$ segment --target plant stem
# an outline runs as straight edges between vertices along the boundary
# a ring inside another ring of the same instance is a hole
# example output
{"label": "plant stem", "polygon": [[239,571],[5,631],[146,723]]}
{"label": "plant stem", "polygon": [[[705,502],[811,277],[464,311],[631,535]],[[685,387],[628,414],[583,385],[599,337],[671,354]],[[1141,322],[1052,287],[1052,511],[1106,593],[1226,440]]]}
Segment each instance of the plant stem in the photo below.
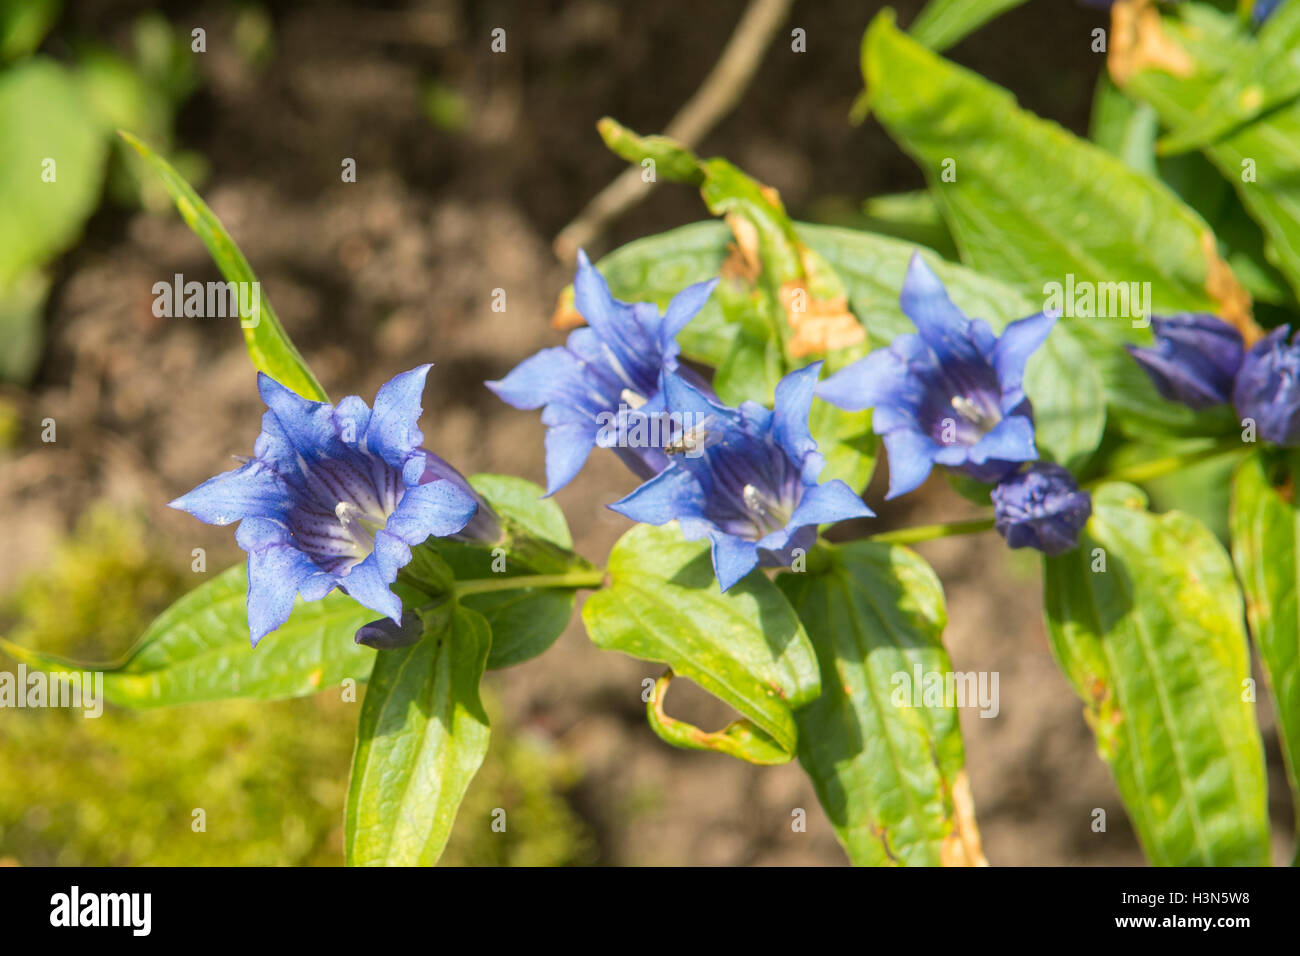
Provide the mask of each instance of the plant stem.
{"label": "plant stem", "polygon": [[1240,453],[1248,450],[1248,446],[1236,439],[1231,442],[1217,444],[1194,452],[1167,456],[1138,463],[1099,477],[1083,484],[1083,489],[1091,489],[1103,483],[1117,481],[1140,483],[1169,474],[1213,458],[1236,452]]}
{"label": "plant stem", "polygon": [[994,518],[985,518],[916,526],[881,533],[867,536],[866,540],[878,543],[891,544],[908,544],[956,535],[977,533],[991,529],[994,525]]}
{"label": "plant stem", "polygon": [[456,582],[454,589],[457,596],[471,594],[531,587],[568,588],[600,588],[605,572],[601,569],[593,569],[588,571],[574,571],[566,573],[510,576],[498,575],[491,578],[474,579]]}

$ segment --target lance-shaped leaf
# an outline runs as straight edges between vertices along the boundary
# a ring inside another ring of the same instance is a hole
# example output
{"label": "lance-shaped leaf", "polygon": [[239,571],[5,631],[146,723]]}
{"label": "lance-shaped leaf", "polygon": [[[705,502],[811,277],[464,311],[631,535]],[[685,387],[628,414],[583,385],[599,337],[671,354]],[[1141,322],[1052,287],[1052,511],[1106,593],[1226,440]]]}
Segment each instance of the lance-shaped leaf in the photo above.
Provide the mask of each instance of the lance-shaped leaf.
{"label": "lance-shaped leaf", "polygon": [[122,662],[108,666],[78,663],[1,641],[4,651],[32,666],[55,672],[103,670],[105,699],[122,707],[146,708],[234,698],[275,699],[308,695],[348,680],[366,681],[376,653],[353,642],[356,630],[377,615],[338,591],[317,602],[297,602],[289,621],[252,648],[249,643],[246,607],[247,581],[245,565],[231,568],[200,585],[160,614]]}
{"label": "lance-shaped leaf", "polygon": [[490,727],[478,690],[490,648],[491,632],[481,614],[460,606],[413,646],[379,653],[363,705],[345,815],[345,855],[348,865],[433,866],[443,851],[464,793],[486,754]]}
{"label": "lance-shaped leaf", "polygon": [[687,677],[734,708],[784,750],[786,761],[793,757],[799,739],[793,710],[818,696],[820,684],[816,659],[803,626],[780,591],[762,573],[753,573],[723,594],[714,575],[707,541],[686,542],[675,526],[637,525],[616,542],[608,563],[609,585],[589,597],[583,609],[583,620],[591,640],[599,647],[667,665],[679,676]]}
{"label": "lance-shaped leaf", "polygon": [[510,476],[477,474],[468,481],[488,502],[503,522],[504,540],[492,546],[438,539],[429,542],[451,568],[457,580],[467,585],[460,603],[483,614],[493,632],[493,644],[487,667],[494,670],[526,661],[548,649],[563,631],[571,616],[576,592],[574,588],[544,587],[509,588],[475,593],[469,590],[475,581],[494,581],[521,575],[548,575],[593,570],[591,565],[573,552],[570,532],[560,507],[553,499],[543,498],[544,490],[532,482]]}
{"label": "lance-shaped leaf", "polygon": [[1245,593],[1248,622],[1268,679],[1278,723],[1281,744],[1291,786],[1293,808],[1300,821],[1300,611],[1296,586],[1300,569],[1297,548],[1300,543],[1300,510],[1295,502],[1296,480],[1300,464],[1294,453],[1272,450],[1253,453],[1238,466],[1234,479],[1231,515],[1232,552]]}
{"label": "lance-shaped leaf", "polygon": [[978,865],[984,862],[967,779],[955,701],[944,694],[946,686],[972,691],[971,705],[977,704],[978,675],[956,675],[940,638],[947,619],[941,585],[929,564],[907,548],[862,541],[834,548],[824,562],[805,573],[781,573],[777,582],[796,609],[816,649],[822,674],[822,695],[797,712],[800,736],[799,759],[850,858],[859,865]]}
{"label": "lance-shaped leaf", "polygon": [[[1262,227],[1268,240],[1264,250],[1270,263],[1282,270],[1293,290],[1300,294],[1300,100],[1294,98],[1203,144],[1204,153],[1234,187],[1252,218]],[[1124,77],[1124,91],[1154,106],[1164,123],[1177,129],[1195,128],[1199,109],[1236,64],[1254,62],[1262,55],[1256,44],[1240,35],[1234,21],[1200,4],[1189,5],[1182,21],[1170,19],[1150,21],[1146,28],[1196,66],[1174,74],[1153,64],[1111,61],[1111,71]]]}
{"label": "lance-shaped leaf", "polygon": [[967,35],[1003,13],[1022,4],[1026,0],[930,0],[908,30],[917,41],[935,50],[943,50],[955,44]]}
{"label": "lance-shaped leaf", "polygon": [[1206,223],[1161,182],[1132,169],[1106,151],[1018,108],[1009,92],[935,54],[896,29],[889,11],[877,16],[863,38],[863,70],[872,111],[896,140],[922,166],[965,261],[979,270],[1004,279],[1038,302],[1048,297],[1047,282],[1099,283],[1110,313],[1110,290],[1116,283],[1116,313],[1081,323],[1107,341],[1135,339],[1142,333],[1131,324],[1137,312],[1131,301],[1125,309],[1117,293],[1150,283],[1151,307],[1157,313],[1190,310],[1215,312],[1235,322],[1249,322],[1249,298],[1217,253],[1214,236]]}
{"label": "lance-shaped leaf", "polygon": [[[236,295],[240,311],[240,322],[247,350],[255,367],[307,399],[325,402],[328,397],[283,328],[265,293],[260,291],[255,295],[250,292]],[[142,156],[157,173],[173,199],[182,218],[201,240],[225,278],[239,289],[260,290],[262,286],[236,243],[199,195],[171,165],[139,139],[126,132],[119,132],[121,136]]]}
{"label": "lance-shaped leaf", "polygon": [[1193,517],[1175,511],[1159,516],[1148,513],[1142,492],[1130,485],[1108,484],[1094,492],[1094,513],[1075,551],[1045,561],[1045,603],[1051,648],[1085,707],[1085,715],[1096,736],[1098,752],[1111,768],[1123,801],[1149,859],[1156,865],[1267,865],[1269,861],[1267,790],[1262,744],[1256,723],[1242,603],[1229,557],[1212,533]]}

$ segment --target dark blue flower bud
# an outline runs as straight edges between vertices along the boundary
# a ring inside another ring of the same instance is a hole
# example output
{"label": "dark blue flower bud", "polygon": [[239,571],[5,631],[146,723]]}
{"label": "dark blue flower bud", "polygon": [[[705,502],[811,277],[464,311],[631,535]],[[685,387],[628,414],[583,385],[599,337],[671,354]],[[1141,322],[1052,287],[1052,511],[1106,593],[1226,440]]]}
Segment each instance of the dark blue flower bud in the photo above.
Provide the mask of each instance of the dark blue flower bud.
{"label": "dark blue flower bud", "polygon": [[365,624],[356,632],[355,643],[381,650],[395,649],[409,646],[418,642],[423,634],[423,624],[420,618],[413,612],[404,609],[400,626],[387,617]]}
{"label": "dark blue flower bud", "polygon": [[1234,379],[1243,362],[1244,346],[1241,334],[1237,329],[1213,315],[1184,313],[1168,317],[1153,317],[1152,324],[1156,345],[1145,348],[1127,346],[1129,352],[1144,370],[1163,397],[1199,410],[1231,401]]}
{"label": "dark blue flower bud", "polygon": [[1247,354],[1237,377],[1233,395],[1234,404],[1243,421],[1249,419],[1255,422],[1258,437],[1283,446],[1300,446],[1300,347],[1297,343],[1300,333],[1288,343],[1289,326],[1282,326],[1275,329],[1253,346]]}
{"label": "dark blue flower bud", "polygon": [[1063,554],[1077,545],[1079,534],[1092,512],[1091,495],[1080,490],[1069,470],[1055,464],[1039,462],[999,483],[991,492],[995,513],[995,527],[1012,548],[1032,547],[1049,555]]}

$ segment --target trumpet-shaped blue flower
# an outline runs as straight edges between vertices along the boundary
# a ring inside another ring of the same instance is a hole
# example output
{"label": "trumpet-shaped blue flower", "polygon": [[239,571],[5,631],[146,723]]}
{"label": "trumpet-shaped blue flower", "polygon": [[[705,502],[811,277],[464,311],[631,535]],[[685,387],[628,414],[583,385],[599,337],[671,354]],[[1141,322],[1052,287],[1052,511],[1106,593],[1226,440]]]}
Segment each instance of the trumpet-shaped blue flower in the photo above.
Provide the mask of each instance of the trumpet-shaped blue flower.
{"label": "trumpet-shaped blue flower", "polygon": [[992,490],[991,496],[995,511],[995,527],[1011,548],[1031,547],[1050,555],[1062,554],[1077,545],[1079,534],[1092,512],[1091,495],[1080,489],[1070,472],[1061,466],[1045,462],[1039,462],[1022,471],[1007,477]]}
{"label": "trumpet-shaped blue flower", "polygon": [[390,586],[411,558],[411,548],[431,537],[459,533],[475,514],[477,503],[459,484],[428,469],[430,456],[419,447],[424,438],[417,427],[428,364],[389,380],[377,393],[373,410],[354,395],[334,405],[306,400],[259,372],[258,390],[267,407],[252,458],[237,469],[213,477],[169,505],[214,525],[240,522],[235,539],[248,554],[248,622],[253,645],[288,619],[296,593],[316,601],[338,586],[363,605],[400,624],[403,606]]}
{"label": "trumpet-shaped blue flower", "polygon": [[753,402],[744,402],[736,409],[721,406],[681,377],[665,372],[662,386],[665,405],[681,421],[682,433],[673,443],[680,452],[664,471],[610,508],[634,520],[660,526],[676,519],[688,540],[707,538],[711,541],[713,566],[723,592],[759,565],[784,566],[790,563],[795,548],[809,548],[816,539],[816,525],[873,515],[858,495],[840,480],[817,484],[824,462],[808,429],[808,415],[821,362],[788,374],[776,387],[774,412]]}
{"label": "trumpet-shaped blue flower", "polygon": [[1231,401],[1234,379],[1243,362],[1244,348],[1242,336],[1237,329],[1213,315],[1184,313],[1168,317],[1154,317],[1151,322],[1156,343],[1153,347],[1126,346],[1131,355],[1141,366],[1163,397],[1199,410]]}
{"label": "trumpet-shaped blue flower", "polygon": [[1274,329],[1247,352],[1234,385],[1233,401],[1239,415],[1256,423],[1259,438],[1285,446],[1300,446],[1300,331],[1288,344],[1289,326],[1281,326]]}
{"label": "trumpet-shaped blue flower", "polygon": [[1268,19],[1276,10],[1282,4],[1283,0],[1255,0],[1251,9],[1251,17],[1254,24],[1260,25]]}
{"label": "trumpet-shaped blue flower", "polygon": [[661,448],[619,440],[629,412],[657,403],[660,373],[677,371],[679,348],[674,337],[699,312],[711,294],[717,280],[691,285],[677,294],[662,314],[654,303],[627,303],[614,299],[605,280],[581,250],[574,284],[575,306],[589,324],[570,333],[565,346],[548,348],[525,360],[501,380],[486,383],[502,400],[519,409],[543,408],[542,423],[547,426],[546,443],[547,495],[553,494],[574,478],[596,445],[610,447],[643,480],[658,473],[669,463]]}
{"label": "trumpet-shaped blue flower", "polygon": [[921,486],[935,464],[960,469],[980,481],[995,482],[1015,469],[1017,463],[1037,460],[1031,404],[1021,388],[1026,362],[1051,331],[1057,316],[1042,313],[1008,324],[999,338],[983,320],[967,318],[950,300],[941,282],[920,256],[914,253],[900,295],[901,310],[913,320],[919,333],[898,335],[887,349],[880,349],[831,376],[816,388],[820,398],[849,410],[873,409],[873,426],[888,451],[890,477],[889,500]]}

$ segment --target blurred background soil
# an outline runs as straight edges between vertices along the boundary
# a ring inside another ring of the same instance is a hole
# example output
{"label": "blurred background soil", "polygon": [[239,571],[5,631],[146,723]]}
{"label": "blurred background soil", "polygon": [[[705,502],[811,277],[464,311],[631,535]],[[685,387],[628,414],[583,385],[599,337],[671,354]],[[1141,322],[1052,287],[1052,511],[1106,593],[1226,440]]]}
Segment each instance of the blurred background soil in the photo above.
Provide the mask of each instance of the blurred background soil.
{"label": "blurred background soil", "polygon": [[[331,394],[366,396],[398,371],[433,360],[422,426],[428,445],[469,473],[492,470],[543,481],[543,433],[536,414],[509,409],[482,386],[537,349],[562,341],[547,320],[570,271],[552,255],[550,240],[624,165],[603,148],[593,124],[608,113],[640,132],[659,131],[709,71],[744,3],[463,2],[214,4],[71,3],[45,49],[82,35],[125,46],[132,16],[156,8],[179,30],[206,29],[207,53],[195,55],[200,84],[176,117],[176,143],[207,158],[201,192],[241,245],[288,329]],[[238,332],[224,319],[155,319],[151,285],[176,273],[202,281],[219,278],[203,247],[177,217],[104,206],[57,269],[44,358],[31,389],[1,392],[17,434],[0,461],[0,589],[46,647],[104,660],[122,653],[154,611],[192,583],[191,549],[205,548],[212,572],[242,559],[229,529],[208,528],[164,504],[251,449],[261,410]],[[667,747],[646,727],[639,693],[658,668],[593,648],[576,620],[545,656],[487,678],[502,733],[453,843],[451,861],[632,864],[843,864],[845,860],[798,764],[772,769]],[[2,715],[0,742],[0,856],[19,862],[341,862],[339,818],[357,706],[329,695],[270,706],[223,703],[146,716],[110,710],[99,722],[50,712]],[[950,621],[945,638],[956,669],[998,671],[1001,709],[995,720],[962,711],[967,762],[986,853],[993,865],[1141,864],[1141,853],[1073,695],[1046,646],[1036,562],[983,535],[923,546],[946,586]],[[701,145],[776,187],[797,219],[842,220],[870,196],[923,186],[919,172],[872,121],[855,128],[846,117],[859,90],[858,37],[881,3],[803,0],[796,7],[741,104]],[[1028,4],[968,39],[949,55],[1014,91],[1024,105],[1081,133],[1102,59],[1088,49],[1097,11],[1054,0]],[[598,453],[559,498],[582,554],[599,562],[629,523],[603,507],[635,486],[613,456]],[[668,185],[617,223],[591,253],[708,216],[694,190]],[[938,480],[903,501],[882,506],[879,475],[867,498],[883,517],[872,529],[967,516],[973,509]],[[727,709],[680,681],[673,710],[709,728],[726,722]],[[1286,851],[1290,814],[1265,701],[1278,848]],[[491,807],[519,807],[509,853],[484,836]],[[259,56],[241,55],[232,39],[250,15],[262,29]],[[191,839],[191,807],[209,808],[207,842]],[[807,30],[807,53],[791,53],[787,37],[794,26]],[[507,29],[507,53],[490,53],[490,30]],[[357,182],[339,181],[343,158],[356,159]],[[791,830],[793,809],[808,810],[807,833]],[[40,442],[44,418],[57,421],[57,442]],[[1106,810],[1107,832],[1093,832],[1094,808]],[[507,293],[506,312],[490,309],[496,288]],[[920,3],[895,4],[906,24]]]}

